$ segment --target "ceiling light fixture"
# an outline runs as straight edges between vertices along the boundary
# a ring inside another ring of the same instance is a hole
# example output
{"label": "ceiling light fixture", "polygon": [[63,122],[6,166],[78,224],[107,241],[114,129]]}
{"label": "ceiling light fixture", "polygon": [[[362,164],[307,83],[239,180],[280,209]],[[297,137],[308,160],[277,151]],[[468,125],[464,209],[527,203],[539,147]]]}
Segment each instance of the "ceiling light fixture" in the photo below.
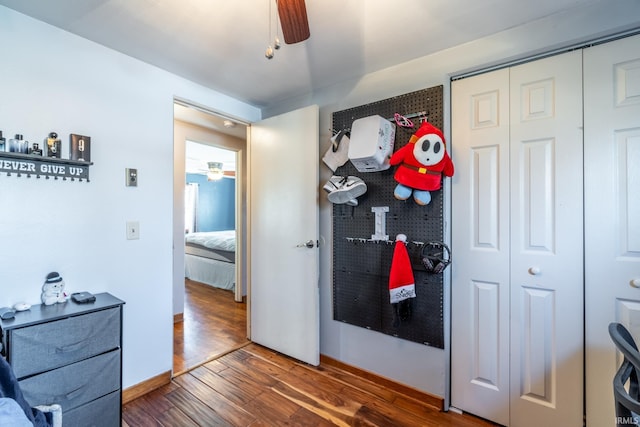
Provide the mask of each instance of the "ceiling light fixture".
{"label": "ceiling light fixture", "polygon": [[[272,1],[276,1],[274,0],[268,0],[269,4],[268,13],[269,11],[268,21],[269,19],[269,30],[268,39],[272,38],[271,37],[272,31],[272,11],[271,4],[272,6]],[[269,44],[265,52],[265,57],[270,60],[274,57],[274,50],[273,45]],[[274,39],[276,43],[273,43],[276,45],[276,49],[279,49],[280,45],[277,35]],[[276,29],[277,27],[277,21],[276,23]]]}
{"label": "ceiling light fixture", "polygon": [[223,163],[221,162],[208,162],[208,168],[207,177],[208,181],[216,181],[222,179],[224,175],[223,167]]}

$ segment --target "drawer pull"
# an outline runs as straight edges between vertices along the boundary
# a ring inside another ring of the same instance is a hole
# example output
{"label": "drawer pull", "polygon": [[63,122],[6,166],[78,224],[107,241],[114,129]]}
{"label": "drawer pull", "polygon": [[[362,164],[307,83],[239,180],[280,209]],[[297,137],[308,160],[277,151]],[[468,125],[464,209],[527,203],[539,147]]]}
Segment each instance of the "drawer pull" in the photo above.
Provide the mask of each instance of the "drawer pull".
{"label": "drawer pull", "polygon": [[56,353],[64,353],[76,351],[82,348],[85,343],[84,339],[83,341],[78,342],[74,343],[64,346],[60,347],[56,347]]}
{"label": "drawer pull", "polygon": [[88,384],[84,384],[79,387],[67,393],[65,396],[67,400],[72,400],[82,394],[85,389],[87,385]]}
{"label": "drawer pull", "polygon": [[81,395],[86,386],[86,384],[84,384],[70,391],[63,394],[59,394],[53,395],[51,401],[56,402],[64,402],[69,401],[73,399],[79,395]]}
{"label": "drawer pull", "polygon": [[56,346],[56,353],[62,353],[73,352],[82,349],[86,344],[90,337],[94,335],[93,328],[87,336],[76,342],[72,343],[62,346]]}

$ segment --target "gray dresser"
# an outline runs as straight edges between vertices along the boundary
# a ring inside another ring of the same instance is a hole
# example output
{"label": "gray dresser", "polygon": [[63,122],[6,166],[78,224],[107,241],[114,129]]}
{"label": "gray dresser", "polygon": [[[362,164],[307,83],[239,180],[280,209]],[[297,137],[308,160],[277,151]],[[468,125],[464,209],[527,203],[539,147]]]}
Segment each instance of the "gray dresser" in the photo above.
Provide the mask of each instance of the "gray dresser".
{"label": "gray dresser", "polygon": [[124,302],[107,293],[96,294],[96,301],[88,304],[78,304],[70,300],[65,303],[48,306],[42,305],[33,306],[30,310],[16,313],[15,318],[0,322],[4,355],[12,367],[27,401],[33,406],[57,403],[62,406],[63,427],[112,427],[121,425],[121,387],[122,309]]}

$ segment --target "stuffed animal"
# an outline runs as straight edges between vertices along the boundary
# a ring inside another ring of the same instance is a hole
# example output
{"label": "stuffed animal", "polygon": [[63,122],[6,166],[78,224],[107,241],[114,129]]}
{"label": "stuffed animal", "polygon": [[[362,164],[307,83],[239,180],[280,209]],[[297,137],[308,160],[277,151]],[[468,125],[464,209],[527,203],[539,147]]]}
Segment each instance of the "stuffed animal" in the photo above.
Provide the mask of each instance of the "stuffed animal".
{"label": "stuffed animal", "polygon": [[454,174],[454,166],[446,150],[444,136],[442,132],[428,122],[424,122],[411,138],[408,143],[393,154],[390,159],[390,165],[398,165],[394,178],[398,183],[394,191],[394,196],[400,200],[407,200],[412,194],[416,203],[420,205],[427,205],[431,200],[430,192],[440,189],[442,175],[450,177]]}
{"label": "stuffed animal", "polygon": [[65,283],[61,276],[56,272],[52,272],[47,275],[44,285],[42,289],[41,299],[44,305],[52,305],[56,303],[64,303],[67,299],[67,295],[64,291]]}

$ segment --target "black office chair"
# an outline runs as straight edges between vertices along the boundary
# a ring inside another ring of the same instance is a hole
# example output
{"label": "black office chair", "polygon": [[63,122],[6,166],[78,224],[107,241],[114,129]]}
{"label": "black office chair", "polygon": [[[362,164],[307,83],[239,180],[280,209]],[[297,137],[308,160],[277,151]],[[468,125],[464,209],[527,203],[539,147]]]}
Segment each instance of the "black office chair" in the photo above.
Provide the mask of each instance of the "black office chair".
{"label": "black office chair", "polygon": [[[623,354],[624,360],[615,375],[613,381],[613,387],[615,402],[616,417],[635,417],[640,415],[640,387],[639,383],[640,365],[640,354],[633,338],[629,332],[622,324],[613,322],[609,326],[609,333],[618,350]],[[629,391],[624,387],[629,382]]]}

